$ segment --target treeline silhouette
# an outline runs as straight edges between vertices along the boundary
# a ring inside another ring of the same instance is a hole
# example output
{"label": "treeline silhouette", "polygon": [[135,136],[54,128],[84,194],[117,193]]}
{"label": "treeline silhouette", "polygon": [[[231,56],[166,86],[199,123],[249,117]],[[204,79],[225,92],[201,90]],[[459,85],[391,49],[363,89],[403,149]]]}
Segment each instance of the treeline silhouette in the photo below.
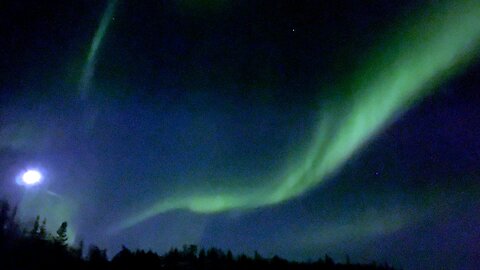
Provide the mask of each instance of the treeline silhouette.
{"label": "treeline silhouette", "polygon": [[111,260],[108,259],[106,250],[92,245],[84,252],[83,241],[75,246],[68,245],[67,231],[68,227],[67,221],[61,224],[56,232],[51,233],[46,230],[47,220],[37,216],[31,229],[22,228],[16,220],[16,208],[10,209],[9,203],[5,201],[0,201],[0,269],[37,269],[112,269],[154,269],[205,270],[209,269],[216,270],[241,270],[245,269],[250,270],[278,269],[301,270],[326,269],[344,270],[365,269],[389,270],[394,268],[386,264],[379,265],[374,262],[367,264],[350,264],[348,257],[345,263],[337,263],[328,255],[314,262],[296,262],[288,261],[277,256],[266,258],[255,252],[253,258],[243,254],[235,257],[230,250],[226,252],[218,248],[200,249],[194,245],[185,245],[180,249],[174,248],[162,255],[149,251],[140,250],[132,251],[124,246]]}

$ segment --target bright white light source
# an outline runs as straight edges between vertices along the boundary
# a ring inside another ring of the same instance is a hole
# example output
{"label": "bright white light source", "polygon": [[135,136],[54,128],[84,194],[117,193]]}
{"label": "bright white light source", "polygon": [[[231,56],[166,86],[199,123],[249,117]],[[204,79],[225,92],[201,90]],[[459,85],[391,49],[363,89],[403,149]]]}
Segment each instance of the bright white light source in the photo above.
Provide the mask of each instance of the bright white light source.
{"label": "bright white light source", "polygon": [[42,176],[40,172],[36,170],[27,170],[22,176],[22,180],[24,184],[29,185],[35,185],[41,182]]}

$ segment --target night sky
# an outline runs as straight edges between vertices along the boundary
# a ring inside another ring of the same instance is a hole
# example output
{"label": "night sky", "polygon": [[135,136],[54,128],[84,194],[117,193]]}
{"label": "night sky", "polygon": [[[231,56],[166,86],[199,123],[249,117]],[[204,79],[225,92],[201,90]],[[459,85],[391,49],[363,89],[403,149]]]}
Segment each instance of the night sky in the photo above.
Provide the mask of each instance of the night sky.
{"label": "night sky", "polygon": [[[187,244],[230,249],[235,253],[275,255],[297,260],[317,259],[326,253],[343,262],[347,253],[354,262],[386,261],[404,269],[472,269],[480,259],[480,10],[480,2],[474,0],[428,1],[411,0],[399,1],[249,1],[207,0],[13,1],[0,1],[0,197],[19,205],[19,219],[29,227],[37,214],[47,218],[47,225],[53,232],[65,219],[69,224],[70,241],[74,244],[81,240],[107,248],[111,255],[123,246],[164,251]],[[19,185],[19,175],[29,168],[42,172],[44,181],[35,186]]]}

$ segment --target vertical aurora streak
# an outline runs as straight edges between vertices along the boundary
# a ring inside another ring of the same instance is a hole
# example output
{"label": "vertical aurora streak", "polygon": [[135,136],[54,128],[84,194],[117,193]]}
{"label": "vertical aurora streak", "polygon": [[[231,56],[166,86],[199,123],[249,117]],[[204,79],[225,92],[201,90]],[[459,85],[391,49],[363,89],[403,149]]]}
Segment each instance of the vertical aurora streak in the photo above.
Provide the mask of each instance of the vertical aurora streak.
{"label": "vertical aurora streak", "polygon": [[352,75],[344,79],[345,84],[335,86],[332,90],[347,93],[341,101],[332,99],[320,107],[318,128],[307,153],[289,166],[282,175],[273,181],[258,179],[259,186],[248,190],[228,190],[215,194],[184,191],[176,196],[162,199],[142,212],[127,219],[113,228],[112,232],[128,228],[158,214],[177,209],[184,209],[200,213],[209,213],[225,211],[232,209],[249,209],[278,203],[300,195],[323,182],[326,178],[337,170],[372,137],[402,113],[431,92],[435,86],[453,76],[475,58],[480,40],[480,2],[472,0],[445,1],[424,13],[427,16],[415,16],[404,22],[374,50],[367,54],[367,61],[361,64]]}
{"label": "vertical aurora streak", "polygon": [[93,77],[95,71],[95,67],[98,51],[110,24],[112,17],[114,13],[117,0],[110,0],[106,9],[103,15],[99,26],[95,34],[88,54],[86,63],[83,70],[79,85],[80,98],[83,100],[87,98],[91,81]]}

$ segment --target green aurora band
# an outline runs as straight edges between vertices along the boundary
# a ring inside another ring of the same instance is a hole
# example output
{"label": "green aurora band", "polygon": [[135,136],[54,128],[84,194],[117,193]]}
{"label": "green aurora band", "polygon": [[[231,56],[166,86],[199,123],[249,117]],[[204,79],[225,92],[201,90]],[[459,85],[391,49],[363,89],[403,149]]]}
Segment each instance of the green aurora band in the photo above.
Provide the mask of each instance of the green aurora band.
{"label": "green aurora band", "polygon": [[114,13],[117,0],[110,0],[108,5],[103,15],[99,26],[95,34],[92,42],[90,48],[80,81],[79,86],[80,96],[82,100],[88,98],[88,92],[90,85],[92,79],[95,71],[95,65],[99,48],[111,22]]}
{"label": "green aurora band", "polygon": [[319,112],[319,123],[312,141],[303,157],[289,166],[294,169],[287,170],[271,183],[264,179],[257,179],[258,186],[239,190],[227,189],[221,192],[201,192],[179,195],[162,199],[142,212],[132,216],[111,229],[112,233],[131,227],[149,218],[168,211],[181,209],[201,213],[213,213],[238,209],[246,210],[276,204],[300,195],[317,186],[338,169],[371,138],[414,104],[430,93],[436,86],[459,72],[475,59],[480,39],[480,0],[463,0],[459,1],[447,1],[425,10],[422,16],[418,15],[400,23],[375,49],[366,54],[365,61],[358,66],[350,77],[343,80],[342,85],[336,85],[330,90],[341,91],[341,99],[328,99]]}

